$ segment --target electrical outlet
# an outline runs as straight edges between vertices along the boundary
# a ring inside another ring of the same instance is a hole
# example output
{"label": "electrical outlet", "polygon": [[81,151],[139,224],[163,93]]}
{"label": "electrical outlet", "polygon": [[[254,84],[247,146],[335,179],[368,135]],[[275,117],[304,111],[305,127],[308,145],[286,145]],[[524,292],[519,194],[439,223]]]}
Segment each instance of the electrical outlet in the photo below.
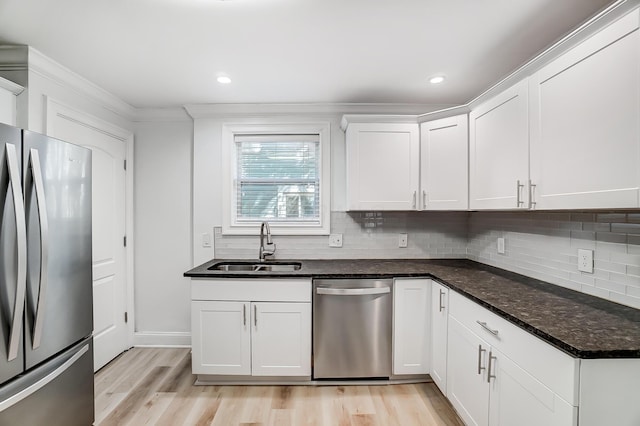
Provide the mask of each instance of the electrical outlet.
{"label": "electrical outlet", "polygon": [[593,268],[594,264],[593,257],[593,250],[578,249],[578,270],[589,273],[593,273]]}
{"label": "electrical outlet", "polygon": [[342,247],[342,241],[343,235],[341,234],[330,234],[329,239],[329,246],[332,247]]}
{"label": "electrical outlet", "polygon": [[404,233],[400,233],[402,234],[399,234],[398,247],[401,248],[406,248],[408,244],[408,234]]}
{"label": "electrical outlet", "polygon": [[505,239],[501,237],[497,239],[497,253],[500,254],[505,254]]}

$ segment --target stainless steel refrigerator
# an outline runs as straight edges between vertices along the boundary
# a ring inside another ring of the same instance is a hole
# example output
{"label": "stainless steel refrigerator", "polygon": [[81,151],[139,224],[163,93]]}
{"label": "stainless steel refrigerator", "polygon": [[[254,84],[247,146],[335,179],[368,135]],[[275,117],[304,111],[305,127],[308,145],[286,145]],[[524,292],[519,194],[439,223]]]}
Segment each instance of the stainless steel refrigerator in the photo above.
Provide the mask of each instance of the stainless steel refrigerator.
{"label": "stainless steel refrigerator", "polygon": [[91,200],[91,150],[21,129],[0,124],[0,425],[91,425],[94,419],[93,356]]}

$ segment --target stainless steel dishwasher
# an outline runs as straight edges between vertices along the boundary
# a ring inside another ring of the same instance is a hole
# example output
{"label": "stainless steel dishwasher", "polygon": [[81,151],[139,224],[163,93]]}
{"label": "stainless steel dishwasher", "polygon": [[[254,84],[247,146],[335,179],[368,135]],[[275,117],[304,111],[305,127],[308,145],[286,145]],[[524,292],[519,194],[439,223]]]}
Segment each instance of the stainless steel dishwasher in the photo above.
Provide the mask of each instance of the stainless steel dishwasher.
{"label": "stainless steel dishwasher", "polygon": [[329,280],[313,280],[313,332],[314,378],[319,379],[367,378],[388,378],[391,374],[392,334],[392,279],[333,279]]}

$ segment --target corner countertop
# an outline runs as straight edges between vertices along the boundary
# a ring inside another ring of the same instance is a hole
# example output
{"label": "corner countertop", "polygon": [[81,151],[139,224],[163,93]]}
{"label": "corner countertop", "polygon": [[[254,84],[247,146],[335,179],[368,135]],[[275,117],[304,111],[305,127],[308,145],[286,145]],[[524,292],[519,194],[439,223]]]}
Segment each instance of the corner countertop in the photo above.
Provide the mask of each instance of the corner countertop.
{"label": "corner countertop", "polygon": [[427,277],[433,278],[552,345],[577,358],[640,358],[640,311],[629,307],[531,278],[468,260],[439,260],[435,259],[381,260],[296,260],[303,264],[300,270],[288,272],[266,272],[209,271],[209,267],[218,262],[230,260],[214,259],[186,272],[184,276],[194,278],[349,278]]}

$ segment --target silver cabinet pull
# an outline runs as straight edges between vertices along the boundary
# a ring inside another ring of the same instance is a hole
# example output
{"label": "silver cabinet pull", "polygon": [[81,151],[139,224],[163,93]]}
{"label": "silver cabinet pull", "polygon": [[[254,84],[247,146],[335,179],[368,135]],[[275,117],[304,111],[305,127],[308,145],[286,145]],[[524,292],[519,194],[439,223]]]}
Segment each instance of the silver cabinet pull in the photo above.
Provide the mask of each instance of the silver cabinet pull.
{"label": "silver cabinet pull", "polygon": [[521,207],[524,203],[525,202],[521,201],[521,188],[525,187],[524,186],[524,184],[521,184],[519,179],[518,181],[517,179],[517,183],[516,196],[517,206],[515,207]]}
{"label": "silver cabinet pull", "polygon": [[427,193],[424,189],[423,191],[423,209],[426,209],[427,207]]}
{"label": "silver cabinet pull", "polygon": [[386,294],[391,292],[390,287],[381,287],[359,288],[332,288],[318,287],[316,290],[316,294],[321,295],[351,296],[368,295]]}
{"label": "silver cabinet pull", "polygon": [[246,326],[246,304],[243,304],[243,326]]}
{"label": "silver cabinet pull", "polygon": [[482,374],[482,370],[486,369],[482,365],[482,353],[487,351],[484,349],[483,349],[481,345],[478,345],[478,357],[477,374],[480,375]]}
{"label": "silver cabinet pull", "polygon": [[488,383],[490,383],[491,378],[496,378],[496,374],[492,374],[492,360],[496,360],[497,359],[494,355],[493,357],[491,350],[489,353],[488,366],[487,384]]}
{"label": "silver cabinet pull", "polygon": [[530,209],[534,209],[537,203],[534,201],[535,197],[535,189],[537,185],[536,184],[532,184],[531,180],[528,181],[529,191],[529,207]]}
{"label": "silver cabinet pull", "polygon": [[494,336],[498,336],[499,332],[498,330],[491,329],[487,324],[486,322],[482,322],[478,320],[476,322],[483,328],[487,331],[494,335]]}
{"label": "silver cabinet pull", "polygon": [[443,303],[443,297],[445,294],[445,292],[440,289],[439,290],[440,294],[439,295],[439,312],[441,312],[443,311],[445,307]]}
{"label": "silver cabinet pull", "polygon": [[417,191],[414,191],[413,193],[412,204],[412,208],[415,209],[416,209],[417,205]]}
{"label": "silver cabinet pull", "polygon": [[[6,161],[8,172],[8,181],[7,186],[2,188],[2,199],[4,200],[5,191],[10,187],[12,192],[14,208],[17,242],[17,265],[16,288],[13,315],[10,331],[7,359],[9,361],[17,358],[22,332],[21,328],[24,309],[26,288],[27,262],[27,243],[26,220],[17,152],[14,144],[5,143]],[[6,175],[2,172],[1,180],[6,183]]]}
{"label": "silver cabinet pull", "polygon": [[37,306],[35,308],[35,318],[33,326],[33,338],[32,346],[34,350],[40,346],[44,321],[44,316],[47,290],[49,239],[48,221],[45,195],[38,150],[30,148],[27,170],[25,182],[25,202],[27,211],[25,215],[29,216],[31,191],[32,187],[35,189],[40,232],[40,274],[39,278]]}
{"label": "silver cabinet pull", "polygon": [[257,329],[257,305],[254,305],[254,325]]}

